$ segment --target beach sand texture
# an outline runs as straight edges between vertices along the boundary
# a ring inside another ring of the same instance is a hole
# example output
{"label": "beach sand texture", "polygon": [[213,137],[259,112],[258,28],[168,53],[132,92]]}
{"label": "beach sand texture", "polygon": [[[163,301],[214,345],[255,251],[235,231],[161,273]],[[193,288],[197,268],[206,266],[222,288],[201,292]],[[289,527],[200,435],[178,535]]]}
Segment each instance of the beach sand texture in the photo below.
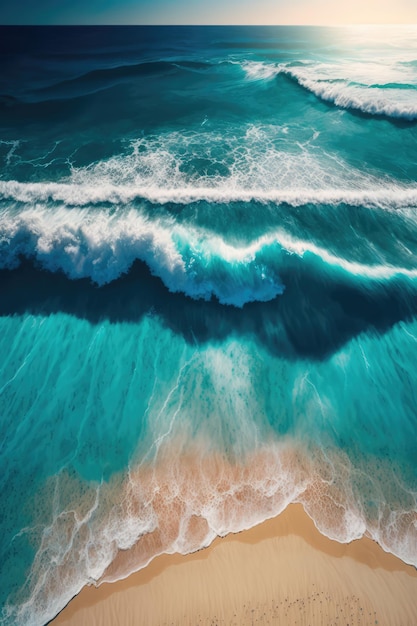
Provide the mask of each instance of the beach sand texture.
{"label": "beach sand texture", "polygon": [[56,626],[205,625],[249,625],[254,624],[343,625],[414,626],[417,622],[417,570],[384,551],[380,546],[366,537],[348,544],[340,544],[320,534],[301,505],[291,505],[279,516],[244,532],[217,539],[208,548],[189,555],[163,555],[155,559],[144,569],[122,581],[84,588],[52,623]]}

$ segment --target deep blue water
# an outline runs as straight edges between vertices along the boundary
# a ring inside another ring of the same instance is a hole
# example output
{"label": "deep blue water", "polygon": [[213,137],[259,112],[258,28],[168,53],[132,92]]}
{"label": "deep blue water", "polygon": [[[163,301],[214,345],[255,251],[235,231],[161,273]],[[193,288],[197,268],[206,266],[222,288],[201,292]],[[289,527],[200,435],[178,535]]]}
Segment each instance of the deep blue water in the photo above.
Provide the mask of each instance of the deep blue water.
{"label": "deep blue water", "polygon": [[0,486],[1,492],[0,543],[2,624],[45,625],[87,582],[115,579],[141,567],[161,551],[194,551],[219,535],[242,529],[279,513],[291,502],[301,502],[323,533],[344,543],[367,532],[386,549],[417,566],[417,27],[318,28],[296,27],[129,27],[14,28],[0,28]]}

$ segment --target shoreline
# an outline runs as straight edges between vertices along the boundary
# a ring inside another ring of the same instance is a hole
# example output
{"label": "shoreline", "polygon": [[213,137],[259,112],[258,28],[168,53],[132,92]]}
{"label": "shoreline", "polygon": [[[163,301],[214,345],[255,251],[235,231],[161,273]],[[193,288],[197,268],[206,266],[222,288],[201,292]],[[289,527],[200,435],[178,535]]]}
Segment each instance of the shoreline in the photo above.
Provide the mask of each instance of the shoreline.
{"label": "shoreline", "polygon": [[285,624],[327,625],[332,624],[367,624],[413,626],[417,623],[417,569],[383,550],[373,539],[365,537],[347,544],[342,544],[321,535],[300,504],[290,504],[283,513],[248,530],[215,539],[210,546],[190,554],[163,554],[153,559],[147,567],[117,582],[85,587],[50,623],[54,626],[124,626],[132,625],[161,626],[165,624]]}

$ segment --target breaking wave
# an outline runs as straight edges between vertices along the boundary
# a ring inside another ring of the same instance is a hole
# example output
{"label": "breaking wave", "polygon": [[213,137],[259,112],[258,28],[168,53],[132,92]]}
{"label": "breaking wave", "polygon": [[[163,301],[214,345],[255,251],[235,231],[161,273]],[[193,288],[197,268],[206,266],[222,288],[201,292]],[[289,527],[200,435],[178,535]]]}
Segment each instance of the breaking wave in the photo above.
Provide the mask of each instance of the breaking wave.
{"label": "breaking wave", "polygon": [[[248,79],[255,80],[268,80],[283,74],[322,100],[344,109],[360,112],[365,114],[405,120],[411,122],[417,120],[417,100],[415,92],[417,85],[417,81],[408,84],[400,81],[396,82],[392,81],[380,84],[372,83],[361,83],[352,78],[343,78],[343,72],[349,73],[353,69],[343,66],[328,66],[321,64],[308,63],[268,64],[261,62],[250,61],[241,63]],[[353,78],[358,70],[354,66],[353,71]],[[365,69],[361,68],[361,75],[364,80],[363,73]]]}
{"label": "breaking wave", "polygon": [[320,99],[342,108],[360,112],[370,115],[385,116],[390,118],[401,119],[409,121],[417,120],[417,106],[415,90],[389,87],[370,89],[368,85],[364,88],[344,82],[335,82],[315,80],[309,77],[303,72],[287,68],[281,71],[287,76],[293,79],[302,87],[307,89]]}
{"label": "breaking wave", "polygon": [[399,275],[416,279],[417,269],[380,264],[370,265],[339,257],[311,242],[295,239],[281,230],[267,234],[246,245],[237,246],[220,237],[201,229],[176,223],[173,219],[152,220],[133,208],[115,214],[110,211],[79,208],[70,209],[61,207],[50,210],[38,206],[33,209],[26,209],[16,214],[4,212],[0,215],[0,267],[5,268],[17,267],[21,257],[35,260],[48,271],[62,271],[71,279],[88,277],[99,286],[113,281],[129,270],[136,259],[146,263],[153,274],[159,277],[171,292],[182,292],[191,297],[209,299],[214,296],[222,303],[240,307],[250,301],[268,301],[283,293],[285,287],[280,280],[280,271],[290,262],[292,254],[314,260],[319,259],[331,268],[372,279],[387,279]]}
{"label": "breaking wave", "polygon": [[[356,252],[354,247],[365,248],[359,228],[353,249],[334,246],[318,233],[327,231],[329,221],[337,220],[337,205],[364,210],[380,210],[387,215],[394,210],[408,215],[417,205],[417,188],[382,179],[355,169],[322,153],[319,158],[309,146],[311,131],[304,145],[289,153],[279,149],[279,142],[289,143],[281,129],[252,125],[245,129],[243,137],[231,136],[225,147],[214,132],[169,133],[162,137],[148,137],[133,141],[129,152],[79,168],[73,167],[69,176],[54,182],[21,182],[14,180],[0,180],[0,267],[16,268],[21,257],[33,259],[48,271],[63,271],[70,279],[89,278],[99,286],[112,281],[128,271],[136,259],[145,262],[172,292],[182,292],[191,297],[209,299],[214,296],[222,303],[240,307],[251,301],[268,301],[283,293],[285,287],[280,277],[282,268],[290,262],[293,254],[313,262],[319,260],[331,268],[373,279],[386,279],[399,274],[414,279],[416,272],[411,251],[406,245],[396,260],[381,248],[373,254]],[[288,230],[278,217],[270,218],[264,229],[239,239],[239,222],[232,240],[211,226],[216,214],[222,224],[231,219],[233,202],[264,204],[271,214],[278,205],[288,207],[281,215],[288,220],[291,208],[316,207],[317,222],[312,229]],[[198,203],[204,201],[213,206],[212,221],[202,226],[195,222],[194,213],[198,214]],[[186,206],[189,215],[186,220],[177,219],[181,206]],[[169,205],[178,206],[167,211],[162,208]]]}
{"label": "breaking wave", "polygon": [[287,204],[296,207],[310,204],[315,205],[323,204],[334,205],[344,204],[354,206],[399,209],[404,208],[417,207],[417,188],[391,185],[391,188],[381,187],[377,189],[274,189],[243,187],[236,185],[234,181],[227,177],[223,184],[201,185],[191,183],[179,186],[181,180],[175,181],[172,187],[162,187],[149,181],[140,181],[138,185],[131,184],[117,185],[108,180],[99,184],[87,183],[23,183],[15,181],[0,181],[0,200],[5,199],[23,203],[35,203],[53,201],[71,207],[105,204],[125,205],[137,200],[144,200],[157,204],[175,203],[182,204],[204,201],[220,203],[253,201],[263,203]]}

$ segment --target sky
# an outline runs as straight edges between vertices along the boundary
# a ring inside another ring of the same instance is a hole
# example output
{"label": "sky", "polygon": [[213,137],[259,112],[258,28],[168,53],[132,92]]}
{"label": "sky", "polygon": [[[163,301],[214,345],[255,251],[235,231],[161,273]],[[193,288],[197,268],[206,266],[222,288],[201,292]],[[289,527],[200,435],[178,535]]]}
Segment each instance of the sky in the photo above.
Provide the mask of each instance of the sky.
{"label": "sky", "polygon": [[317,24],[321,25],[350,24],[417,23],[417,0],[0,0],[0,24],[198,24]]}

